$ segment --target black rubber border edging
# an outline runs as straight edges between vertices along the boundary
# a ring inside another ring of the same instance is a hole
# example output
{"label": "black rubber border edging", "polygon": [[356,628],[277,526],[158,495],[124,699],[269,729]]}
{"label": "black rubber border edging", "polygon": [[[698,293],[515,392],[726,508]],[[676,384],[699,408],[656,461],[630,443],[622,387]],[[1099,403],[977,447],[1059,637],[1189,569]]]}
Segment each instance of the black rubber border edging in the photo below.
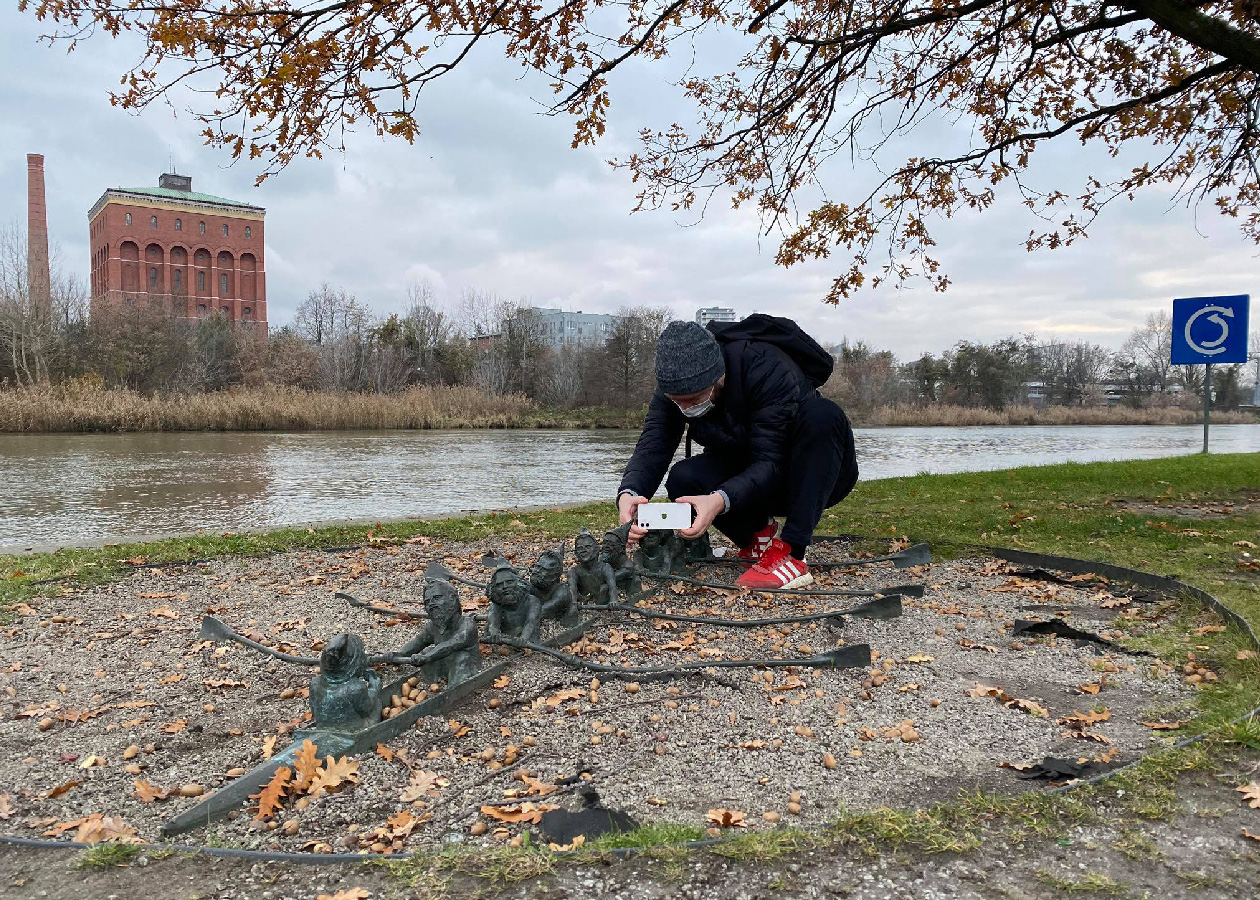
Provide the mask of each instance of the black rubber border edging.
{"label": "black rubber border edging", "polygon": [[[1188,595],[1202,603],[1243,633],[1256,651],[1260,654],[1260,638],[1245,618],[1209,593],[1170,576],[1162,576],[1112,564],[1000,547],[980,547],[976,548],[1005,561],[1080,574],[1090,573],[1148,588],[1168,596]],[[383,860],[404,860],[428,855],[429,851],[383,854],[343,853],[322,854],[248,850],[189,845],[161,844],[141,844],[141,852],[147,850],[214,857],[317,865],[321,864],[344,865]],[[81,842],[46,840],[0,835],[0,845],[54,850],[85,849],[98,846]],[[1050,789],[1044,793],[1063,793],[1105,780],[1140,764],[1145,756],[1088,779]],[[724,837],[672,845],[694,850],[726,842]],[[1178,749],[1205,740],[1207,732],[1180,741],[1162,749]],[[601,852],[621,858],[650,848],[614,848]],[[1260,716],[1260,705],[1224,725],[1231,725]]]}

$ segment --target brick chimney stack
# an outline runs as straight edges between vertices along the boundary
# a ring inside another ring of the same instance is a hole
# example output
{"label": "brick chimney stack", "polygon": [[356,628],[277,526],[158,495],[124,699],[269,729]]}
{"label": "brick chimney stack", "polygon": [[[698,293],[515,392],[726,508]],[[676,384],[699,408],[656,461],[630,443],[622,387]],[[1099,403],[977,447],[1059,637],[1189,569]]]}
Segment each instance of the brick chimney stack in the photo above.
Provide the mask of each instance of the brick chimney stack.
{"label": "brick chimney stack", "polygon": [[48,232],[44,171],[44,158],[42,154],[27,154],[28,172],[28,282],[31,304],[46,315],[51,314],[51,287]]}

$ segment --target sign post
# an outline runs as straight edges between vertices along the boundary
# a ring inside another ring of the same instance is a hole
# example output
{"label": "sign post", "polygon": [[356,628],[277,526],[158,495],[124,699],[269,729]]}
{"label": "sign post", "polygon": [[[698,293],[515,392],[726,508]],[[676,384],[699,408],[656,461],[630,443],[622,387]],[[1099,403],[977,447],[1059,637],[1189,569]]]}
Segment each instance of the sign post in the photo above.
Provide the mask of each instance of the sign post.
{"label": "sign post", "polygon": [[1173,303],[1171,363],[1175,365],[1204,365],[1203,453],[1209,452],[1209,425],[1212,391],[1211,380],[1213,363],[1246,363],[1247,357],[1249,295],[1223,296],[1175,299]]}

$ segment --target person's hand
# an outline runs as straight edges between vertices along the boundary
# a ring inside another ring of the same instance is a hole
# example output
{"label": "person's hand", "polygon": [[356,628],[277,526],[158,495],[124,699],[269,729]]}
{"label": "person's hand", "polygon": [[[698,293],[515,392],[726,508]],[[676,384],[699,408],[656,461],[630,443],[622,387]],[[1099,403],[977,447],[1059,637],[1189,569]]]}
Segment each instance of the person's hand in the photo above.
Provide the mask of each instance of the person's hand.
{"label": "person's hand", "polygon": [[[640,504],[649,503],[648,499],[636,494],[625,493],[618,496],[619,524],[636,523],[637,509]],[[636,524],[632,524],[627,541],[627,552],[634,550],[641,538],[647,533],[646,529],[640,527]]]}
{"label": "person's hand", "polygon": [[691,504],[695,510],[695,516],[691,527],[677,531],[682,537],[690,539],[697,538],[707,530],[715,518],[725,511],[725,501],[720,493],[713,493],[702,496],[685,496],[676,498],[674,502],[687,503]]}

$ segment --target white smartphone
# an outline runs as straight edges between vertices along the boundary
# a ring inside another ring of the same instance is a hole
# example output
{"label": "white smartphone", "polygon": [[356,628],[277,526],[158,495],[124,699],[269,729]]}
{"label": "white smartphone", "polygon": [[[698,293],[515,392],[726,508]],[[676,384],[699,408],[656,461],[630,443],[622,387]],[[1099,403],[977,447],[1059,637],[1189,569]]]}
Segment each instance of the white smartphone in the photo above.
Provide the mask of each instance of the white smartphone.
{"label": "white smartphone", "polygon": [[640,527],[651,530],[673,530],[691,527],[693,520],[693,507],[687,503],[672,503],[650,503],[640,504],[637,509],[637,523]]}

